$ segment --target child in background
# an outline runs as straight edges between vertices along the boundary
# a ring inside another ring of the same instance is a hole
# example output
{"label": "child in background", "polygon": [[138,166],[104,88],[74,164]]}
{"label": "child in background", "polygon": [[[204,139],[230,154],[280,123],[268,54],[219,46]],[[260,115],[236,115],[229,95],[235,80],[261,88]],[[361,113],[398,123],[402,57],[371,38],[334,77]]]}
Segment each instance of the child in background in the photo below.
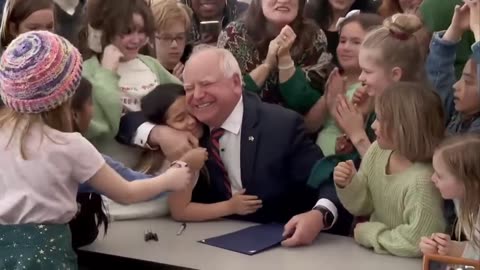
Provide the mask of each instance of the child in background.
{"label": "child in background", "polygon": [[348,160],[353,160],[357,167],[371,144],[376,138],[371,126],[375,118],[374,109],[371,102],[375,96],[381,94],[385,88],[395,82],[402,81],[421,81],[425,80],[424,60],[414,33],[421,28],[421,22],[416,16],[407,14],[397,14],[385,20],[382,26],[372,30],[367,34],[360,48],[359,55],[359,64],[362,71],[359,78],[363,86],[356,91],[351,102],[342,94],[330,99],[328,106],[332,106],[329,114],[335,118],[336,125],[343,131],[344,135],[337,138],[336,148],[336,155],[326,157],[318,162],[312,170],[308,185],[316,187],[326,181],[331,181],[335,166],[340,162]]}
{"label": "child in background", "polygon": [[127,182],[105,163],[104,159],[92,145],[78,133],[73,133],[70,104],[72,96],[80,82],[82,67],[82,58],[79,52],[65,39],[46,31],[32,31],[19,36],[8,46],[0,61],[0,94],[6,105],[0,114],[0,193],[0,225],[1,251],[0,269],[10,269],[21,265],[27,269],[37,268],[52,269],[62,265],[66,268],[76,269],[76,258],[72,248],[70,232],[67,224],[77,213],[76,195],[79,184],[87,181],[91,186],[115,200],[127,204],[149,199],[167,190],[177,190],[185,187],[192,178],[190,170],[184,162],[175,162],[167,172],[159,176],[141,181]]}
{"label": "child in background", "polygon": [[[409,81],[416,82],[425,80],[424,61],[418,42],[413,34],[421,28],[421,22],[416,16],[407,14],[396,14],[385,20],[383,26],[368,33],[361,47],[359,54],[359,62],[362,72],[359,79],[365,87],[356,92],[351,103],[343,96],[338,99],[335,117],[337,123],[344,132],[359,153],[363,156],[371,144],[368,136],[365,130],[362,112],[367,112],[367,124],[375,117],[369,113],[373,112],[373,108],[367,108],[374,103],[368,101],[368,97],[374,97],[380,94],[390,85],[395,82],[402,81]],[[339,146],[340,150],[345,147]],[[354,102],[357,106],[353,106]]]}
{"label": "child in background", "polygon": [[[193,134],[196,138],[200,139],[203,134],[203,126],[194,117],[190,115],[187,109],[183,86],[176,84],[164,84],[157,87],[142,99],[142,111],[148,121],[157,125],[166,125],[177,130],[187,131]],[[208,204],[198,203],[192,202],[192,194],[197,182],[193,180],[184,191],[175,192],[170,194],[168,198],[168,203],[171,215],[175,220],[182,221],[204,221],[219,218],[236,214],[243,215],[255,212],[261,207],[261,201],[257,196],[243,195],[241,192],[233,196],[230,200],[218,203]],[[205,167],[200,172],[198,181],[209,181],[209,176]],[[154,155],[154,164],[162,164],[158,159],[165,158],[158,155]],[[149,165],[151,161],[146,164],[146,168],[156,171],[155,167]]]}
{"label": "child in background", "polygon": [[478,165],[480,161],[479,157],[480,149],[480,135],[471,133],[449,137],[437,148],[433,157],[433,165],[435,172],[432,179],[444,199],[450,199],[454,200],[459,219],[456,232],[459,239],[459,234],[464,233],[468,241],[460,242],[452,241],[449,235],[441,233],[436,233],[431,236],[422,237],[420,245],[421,251],[425,254],[437,254],[458,257],[462,257],[475,260],[480,260],[480,168]]}
{"label": "child in background", "polygon": [[[435,33],[433,36],[430,48],[430,53],[427,59],[427,71],[429,78],[435,89],[442,99],[447,116],[447,133],[451,135],[469,132],[480,132],[480,22],[480,1],[479,0],[467,1],[462,7],[456,6],[451,23],[447,31]],[[457,81],[455,71],[456,54],[458,45],[464,33],[470,29],[474,34],[476,41],[471,47],[472,53],[471,57],[464,66],[461,78]],[[448,199],[445,203],[445,214],[447,218],[449,227],[448,231],[452,231],[456,217],[453,202]]]}
{"label": "child in background", "polygon": [[442,213],[442,201],[440,195],[430,180],[433,171],[431,164],[434,149],[444,137],[444,124],[443,111],[439,97],[420,83],[399,82],[392,85],[376,98],[375,110],[377,118],[373,124],[377,139],[368,150],[357,173],[352,161],[342,162],[335,168],[334,179],[339,199],[349,212],[357,216],[370,216],[370,221],[357,224],[354,230],[354,238],[361,245],[372,249],[378,253],[388,253],[398,256],[413,257],[421,255],[418,246],[421,237],[444,230],[445,224]]}
{"label": "child in background", "polygon": [[[350,15],[345,18],[338,19],[338,29],[340,36],[340,40],[338,45],[336,54],[340,65],[340,69],[335,69],[330,76],[326,94],[316,104],[305,117],[305,121],[307,125],[312,132],[318,131],[323,123],[323,127],[319,133],[317,140],[317,145],[319,145],[326,157],[335,154],[335,148],[336,140],[342,133],[336,124],[334,118],[328,115],[328,104],[334,104],[335,98],[337,93],[344,94],[350,100],[357,89],[361,87],[359,78],[361,71],[358,61],[358,56],[361,44],[370,29],[375,26],[380,26],[382,23],[382,18],[374,14],[361,14],[358,12]],[[312,109],[319,107],[318,109]]]}
{"label": "child in background", "polygon": [[[480,132],[480,92],[479,88],[480,84],[480,1],[476,0],[469,0],[462,7],[456,6],[452,20],[448,30],[434,34],[430,48],[430,53],[427,59],[427,71],[430,80],[433,84],[437,93],[441,96],[447,116],[447,133],[454,134],[468,132]],[[465,65],[461,78],[457,81],[454,67],[457,44],[461,39],[462,35],[470,29],[474,34],[476,41],[471,47],[472,55]]]}

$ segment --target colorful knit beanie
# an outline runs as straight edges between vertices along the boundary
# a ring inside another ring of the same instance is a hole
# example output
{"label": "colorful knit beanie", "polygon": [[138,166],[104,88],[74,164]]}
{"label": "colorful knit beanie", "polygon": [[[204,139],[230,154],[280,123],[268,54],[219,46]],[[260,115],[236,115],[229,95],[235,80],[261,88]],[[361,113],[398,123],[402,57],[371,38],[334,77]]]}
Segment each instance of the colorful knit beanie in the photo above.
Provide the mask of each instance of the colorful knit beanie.
{"label": "colorful knit beanie", "polygon": [[80,82],[82,69],[82,57],[77,49],[65,39],[55,34],[45,31],[33,31],[22,34],[12,41],[3,54],[0,61],[0,94],[5,104],[13,110],[18,112],[35,114],[53,110],[67,101],[75,92]]}

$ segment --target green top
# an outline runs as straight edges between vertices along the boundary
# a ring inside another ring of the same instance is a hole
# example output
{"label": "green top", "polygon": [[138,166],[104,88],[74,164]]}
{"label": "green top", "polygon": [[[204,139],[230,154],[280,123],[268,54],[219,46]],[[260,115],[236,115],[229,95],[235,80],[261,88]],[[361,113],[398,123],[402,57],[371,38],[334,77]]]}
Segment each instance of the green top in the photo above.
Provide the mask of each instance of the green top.
{"label": "green top", "polygon": [[[322,130],[319,133],[316,143],[321,149],[325,156],[335,155],[336,141],[337,139],[342,133],[341,129],[338,127],[334,118],[329,115],[325,120]],[[361,83],[357,83],[350,85],[347,89],[346,93],[346,97],[351,100],[355,92],[361,85]]]}
{"label": "green top", "polygon": [[[453,17],[455,5],[463,5],[463,0],[424,0],[420,8],[421,16],[424,24],[431,33],[446,30],[449,26]],[[464,66],[471,56],[471,45],[475,43],[475,40],[472,32],[468,31],[463,36],[457,47],[455,66],[455,71],[458,80],[460,78],[463,71]]]}
{"label": "green top", "polygon": [[[119,76],[115,73],[102,67],[97,57],[94,56],[83,63],[83,76],[91,82],[93,89],[93,97],[94,113],[86,138],[100,151],[113,141],[118,132],[120,120],[122,113],[121,93],[118,86],[119,82]],[[177,78],[172,75],[155,59],[151,57],[143,55],[138,55],[139,59],[157,75],[159,84],[172,83],[181,83]]]}
{"label": "green top", "polygon": [[359,171],[348,186],[342,189],[336,188],[339,198],[346,209],[355,216],[370,216],[369,222],[361,224],[356,228],[354,237],[357,242],[365,247],[372,248],[378,253],[387,253],[399,256],[413,257],[422,255],[418,247],[421,236],[429,236],[433,233],[445,231],[445,221],[443,217],[443,201],[438,191],[430,179],[433,173],[432,164],[416,163],[401,173],[387,175],[385,171],[392,154],[392,150],[382,150],[376,142],[368,149]]}

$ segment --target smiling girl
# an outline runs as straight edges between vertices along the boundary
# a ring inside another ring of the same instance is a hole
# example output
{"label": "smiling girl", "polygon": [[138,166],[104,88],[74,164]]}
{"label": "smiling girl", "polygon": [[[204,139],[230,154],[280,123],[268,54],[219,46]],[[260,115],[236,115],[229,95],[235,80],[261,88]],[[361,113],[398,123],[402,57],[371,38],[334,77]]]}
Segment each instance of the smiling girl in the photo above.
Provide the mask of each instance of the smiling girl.
{"label": "smiling girl", "polygon": [[140,151],[132,147],[127,147],[117,143],[114,139],[118,131],[121,116],[126,113],[140,111],[140,100],[159,84],[172,83],[180,83],[180,81],[172,75],[154,58],[139,54],[139,50],[148,43],[149,39],[153,38],[154,32],[153,17],[149,8],[144,0],[107,0],[98,2],[89,17],[103,19],[100,25],[94,24],[102,34],[101,43],[103,51],[85,61],[83,75],[93,84],[93,99],[95,110],[93,119],[86,137],[102,152],[124,163],[129,167],[138,162]]}
{"label": "smiling girl", "polygon": [[445,222],[443,218],[441,197],[430,180],[432,173],[431,161],[435,147],[440,143],[444,134],[444,125],[443,110],[439,97],[429,89],[418,83],[399,82],[393,84],[377,96],[375,104],[376,119],[372,126],[377,138],[363,158],[358,174],[352,161],[342,162],[335,168],[334,179],[339,199],[349,212],[357,216],[370,216],[369,222],[357,223],[354,232],[354,238],[358,243],[379,253],[387,253],[399,256],[413,257],[421,255],[418,244],[422,236],[429,236],[435,232],[444,230]]}
{"label": "smiling girl", "polygon": [[361,44],[368,32],[372,27],[381,25],[382,21],[380,16],[372,14],[359,14],[357,13],[341,19],[338,25],[340,36],[340,42],[337,48],[337,52],[340,69],[333,71],[330,77],[326,93],[309,112],[305,117],[306,127],[313,132],[318,131],[323,123],[323,127],[319,133],[317,140],[317,146],[318,144],[326,156],[335,154],[335,146],[337,137],[342,133],[335,123],[335,119],[328,115],[328,109],[335,105],[335,99],[337,94],[346,92],[346,96],[351,99],[356,90],[360,88],[361,84],[358,78],[361,72],[358,60],[358,56]]}

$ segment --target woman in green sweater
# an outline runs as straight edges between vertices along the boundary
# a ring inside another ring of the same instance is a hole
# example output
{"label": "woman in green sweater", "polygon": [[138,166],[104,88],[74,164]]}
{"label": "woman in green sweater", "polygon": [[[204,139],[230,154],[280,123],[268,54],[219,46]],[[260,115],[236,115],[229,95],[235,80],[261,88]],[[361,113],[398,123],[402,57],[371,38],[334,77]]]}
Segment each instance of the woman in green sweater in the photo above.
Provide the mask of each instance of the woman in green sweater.
{"label": "woman in green sweater", "polygon": [[[95,113],[86,137],[103,153],[107,154],[131,167],[135,165],[140,154],[139,150],[132,147],[123,146],[115,141],[122,115],[140,111],[140,100],[158,85],[168,83],[181,83],[178,79],[172,75],[154,58],[139,54],[139,50],[143,47],[154,34],[153,14],[144,0],[105,0],[95,2],[95,6],[89,6],[88,15],[92,37],[101,35],[101,39],[96,43],[91,37],[88,44],[93,51],[98,50],[84,64],[83,76],[87,78],[93,85],[93,98]],[[145,142],[139,142],[140,146],[145,146]]]}
{"label": "woman in green sweater", "polygon": [[354,230],[354,237],[358,243],[379,253],[387,253],[399,256],[411,257],[420,256],[419,244],[421,237],[446,230],[442,209],[442,198],[430,179],[433,173],[431,162],[434,150],[444,137],[444,121],[442,104],[439,97],[432,91],[420,83],[400,82],[392,85],[377,97],[375,109],[377,118],[372,126],[375,131],[377,139],[368,150],[357,173],[352,161],[340,162],[334,170],[334,179],[339,198],[347,210],[355,216],[370,216],[370,221],[357,224]]}

